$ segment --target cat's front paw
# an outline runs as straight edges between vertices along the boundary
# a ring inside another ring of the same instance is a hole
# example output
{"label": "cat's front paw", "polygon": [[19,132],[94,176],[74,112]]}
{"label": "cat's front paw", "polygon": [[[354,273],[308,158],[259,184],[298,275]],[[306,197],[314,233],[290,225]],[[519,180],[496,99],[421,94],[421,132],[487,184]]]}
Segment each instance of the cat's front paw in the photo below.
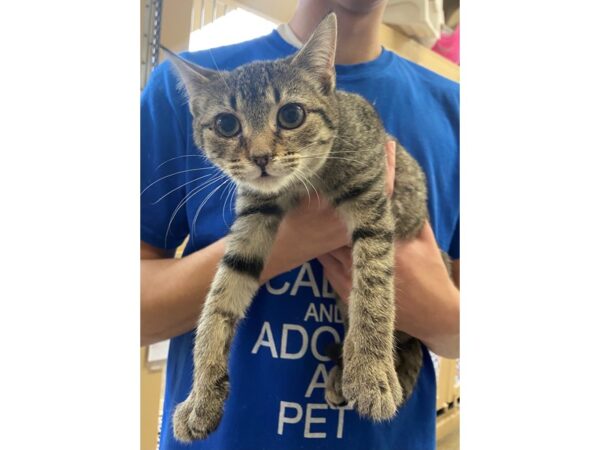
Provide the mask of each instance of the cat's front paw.
{"label": "cat's front paw", "polygon": [[327,381],[325,392],[325,397],[326,401],[330,407],[335,408],[342,407],[347,405],[347,401],[344,397],[342,391],[342,381],[343,369],[339,366],[335,365],[331,370],[328,376]]}
{"label": "cat's front paw", "polygon": [[196,440],[200,440],[204,439],[217,428],[222,416],[222,411],[209,411],[186,400],[186,401],[178,405],[175,411],[173,419],[173,429],[175,438],[180,442],[189,443]]}
{"label": "cat's front paw", "polygon": [[396,414],[397,410],[403,399],[403,393],[400,385],[391,359],[386,361],[354,354],[351,358],[345,359],[342,380],[342,394],[354,408],[359,415],[377,421],[389,420]]}
{"label": "cat's front paw", "polygon": [[197,440],[203,440],[216,429],[220,422],[223,414],[223,410],[224,398],[216,398],[213,396],[205,396],[200,400],[196,400],[194,395],[190,395],[187,399],[176,407],[173,418],[173,430],[175,438],[179,441],[187,443]]}
{"label": "cat's front paw", "polygon": [[185,443],[189,443],[195,440],[202,438],[198,432],[190,427],[189,423],[195,420],[195,416],[194,412],[196,406],[191,396],[183,402],[178,405],[177,406],[173,415],[173,432],[176,439],[181,442]]}

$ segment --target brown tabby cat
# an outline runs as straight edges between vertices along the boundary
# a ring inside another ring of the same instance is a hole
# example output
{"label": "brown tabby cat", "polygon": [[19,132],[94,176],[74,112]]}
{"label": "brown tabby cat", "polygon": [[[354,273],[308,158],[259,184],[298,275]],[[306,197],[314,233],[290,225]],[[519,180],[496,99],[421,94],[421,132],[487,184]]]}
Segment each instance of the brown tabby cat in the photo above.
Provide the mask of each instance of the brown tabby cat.
{"label": "brown tabby cat", "polygon": [[218,72],[199,67],[167,51],[188,95],[196,146],[203,149],[209,159],[238,184],[237,217],[228,235],[227,248],[204,304],[195,337],[193,387],[187,399],[177,407],[174,416],[174,434],[179,441],[203,439],[219,425],[228,391],[228,354],[237,323],[243,318],[259,285],[259,277],[284,214],[298,204],[307,183],[313,185],[340,213],[352,234],[353,285],[348,308],[338,300],[345,317],[346,333],[342,351],[334,352],[339,364],[329,374],[326,398],[330,405],[352,404],[360,415],[379,421],[391,418],[413,390],[422,362],[421,344],[416,339],[394,330],[394,239],[411,239],[420,231],[427,217],[425,178],[417,163],[401,146],[397,144],[394,192],[391,199],[385,193],[386,171],[385,143],[388,138],[374,108],[359,95],[335,91],[336,16],[332,13],[323,20],[306,44],[295,54],[285,59],[247,64],[230,72]]}

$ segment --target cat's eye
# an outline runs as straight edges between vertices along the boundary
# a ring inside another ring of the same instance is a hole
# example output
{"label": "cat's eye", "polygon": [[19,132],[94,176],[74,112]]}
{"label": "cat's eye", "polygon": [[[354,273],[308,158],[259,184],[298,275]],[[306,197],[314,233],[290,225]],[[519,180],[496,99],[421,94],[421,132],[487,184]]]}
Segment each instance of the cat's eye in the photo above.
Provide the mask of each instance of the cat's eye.
{"label": "cat's eye", "polygon": [[305,121],[306,114],[303,108],[299,104],[293,103],[283,105],[280,109],[277,116],[277,122],[279,127],[286,129],[294,129],[299,127]]}
{"label": "cat's eye", "polygon": [[217,116],[215,122],[215,128],[218,133],[224,137],[228,137],[227,138],[235,136],[240,133],[241,129],[241,125],[238,119],[235,115],[228,113],[224,113]]}

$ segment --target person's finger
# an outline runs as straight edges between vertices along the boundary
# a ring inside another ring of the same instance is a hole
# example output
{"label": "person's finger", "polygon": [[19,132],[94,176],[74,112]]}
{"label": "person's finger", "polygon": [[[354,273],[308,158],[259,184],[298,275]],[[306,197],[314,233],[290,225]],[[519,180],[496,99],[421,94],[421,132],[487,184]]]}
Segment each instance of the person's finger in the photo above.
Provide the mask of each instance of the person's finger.
{"label": "person's finger", "polygon": [[351,286],[351,280],[348,275],[345,274],[342,265],[334,257],[329,254],[325,254],[318,258],[323,267],[324,275],[338,295],[345,301],[347,301],[349,294],[349,286]]}
{"label": "person's finger", "polygon": [[404,252],[423,251],[426,249],[438,249],[438,245],[434,234],[428,219],[424,223],[422,228],[414,239],[396,241],[396,254],[398,255],[407,254]]}
{"label": "person's finger", "polygon": [[423,240],[423,241],[432,243],[437,246],[437,242],[431,226],[428,220],[426,220],[419,235],[419,239]]}
{"label": "person's finger", "polygon": [[352,250],[347,246],[345,246],[331,251],[329,254],[338,261],[341,265],[344,271],[351,274],[352,264]]}
{"label": "person's finger", "polygon": [[387,173],[386,171],[386,192],[389,196],[392,194],[394,187],[395,174],[396,152],[396,144],[394,140],[390,140],[386,142]]}
{"label": "person's finger", "polygon": [[332,272],[342,272],[344,269],[342,263],[339,261],[329,253],[327,253],[317,258],[322,265],[324,270]]}

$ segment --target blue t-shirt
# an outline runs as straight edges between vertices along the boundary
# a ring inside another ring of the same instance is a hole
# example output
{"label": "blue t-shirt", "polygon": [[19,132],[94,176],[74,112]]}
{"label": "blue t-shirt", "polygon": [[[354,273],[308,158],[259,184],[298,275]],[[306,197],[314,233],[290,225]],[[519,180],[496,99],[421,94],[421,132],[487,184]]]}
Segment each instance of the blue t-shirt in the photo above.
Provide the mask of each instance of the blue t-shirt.
{"label": "blue t-shirt", "polygon": [[[332,341],[343,339],[343,326],[332,291],[316,259],[275,278],[260,288],[232,343],[229,363],[231,387],[220,426],[206,440],[183,446],[174,439],[171,420],[174,407],[186,398],[191,388],[193,331],[171,339],[168,360],[160,449],[270,449],[358,449],[431,450],[435,448],[436,393],[434,369],[428,352],[424,352],[424,363],[414,394],[391,422],[378,424],[362,418],[348,408],[330,409],[324,399],[326,374],[332,366],[324,351]],[[226,234],[233,220],[231,183],[214,177],[218,172],[193,144],[190,113],[169,65],[164,64],[156,68],[142,96],[141,129],[141,240],[158,247],[174,248],[181,244],[187,235],[191,237],[184,254],[189,254],[214,242]],[[384,49],[376,60],[362,64],[336,67],[338,89],[359,93],[373,104],[381,116],[387,129],[419,162],[426,172],[429,186],[429,208],[432,226],[440,247],[458,259],[459,187],[459,86]],[[267,36],[235,45],[184,55],[204,67],[230,70],[249,61],[277,59],[297,51],[274,31]]]}

